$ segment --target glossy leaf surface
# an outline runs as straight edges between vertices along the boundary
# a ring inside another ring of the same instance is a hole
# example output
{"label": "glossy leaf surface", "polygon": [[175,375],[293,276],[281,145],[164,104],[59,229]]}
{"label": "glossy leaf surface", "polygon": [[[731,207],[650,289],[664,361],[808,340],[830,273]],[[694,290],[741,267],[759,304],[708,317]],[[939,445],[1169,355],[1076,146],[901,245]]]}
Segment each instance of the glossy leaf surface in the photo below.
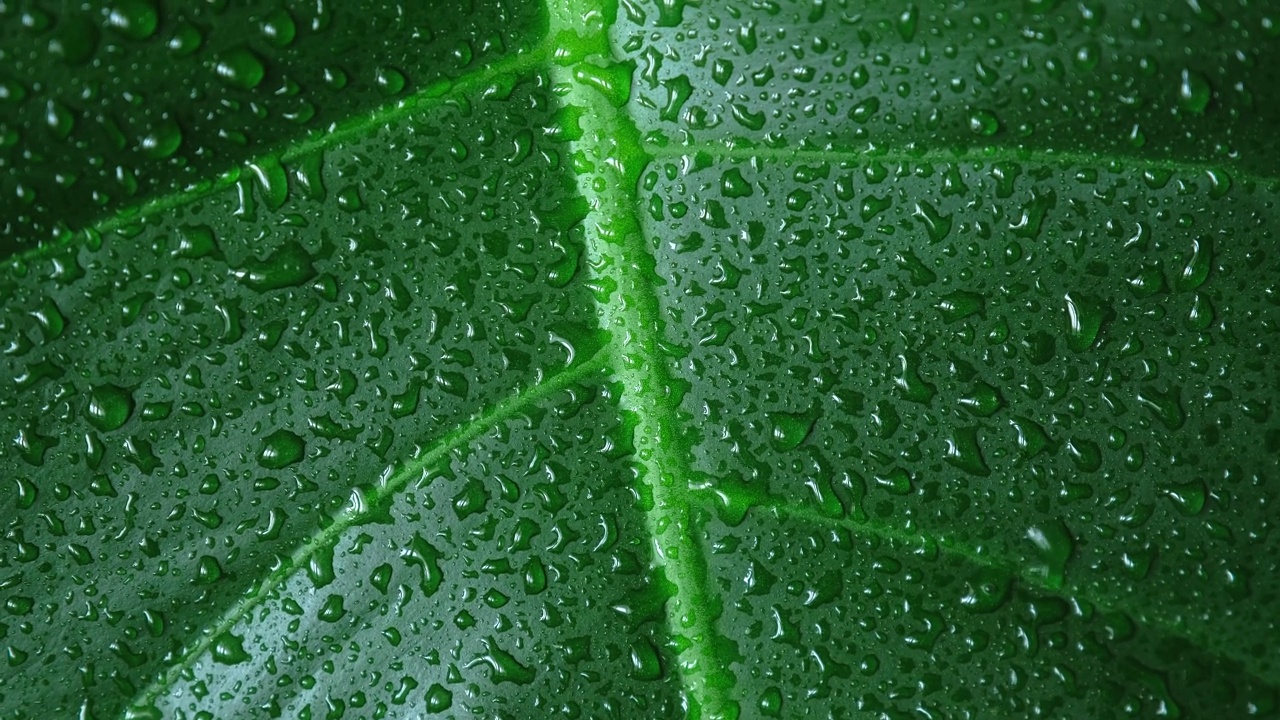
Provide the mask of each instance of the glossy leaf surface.
{"label": "glossy leaf surface", "polygon": [[1276,160],[1278,19],[1265,4],[913,3],[556,2],[547,6],[486,0],[456,7],[91,4],[76,8],[1,5],[0,192],[6,211],[3,307],[0,588],[0,714],[4,717],[1006,717],[1270,717],[1280,712],[1274,503],[1280,442],[1273,346],[1280,338]]}

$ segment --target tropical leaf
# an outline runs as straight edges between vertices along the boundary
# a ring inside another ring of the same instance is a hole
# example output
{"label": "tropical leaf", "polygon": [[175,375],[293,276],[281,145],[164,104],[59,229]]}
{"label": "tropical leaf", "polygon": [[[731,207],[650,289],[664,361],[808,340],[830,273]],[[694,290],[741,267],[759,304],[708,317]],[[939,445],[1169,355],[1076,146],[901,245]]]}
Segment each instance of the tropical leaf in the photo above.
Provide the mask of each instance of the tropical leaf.
{"label": "tropical leaf", "polygon": [[1277,537],[1273,531],[1280,438],[1273,346],[1280,338],[1276,226],[1280,44],[1274,9],[1254,3],[951,3],[586,1],[277,6],[227,3],[164,6],[125,0],[71,7],[0,4],[0,176],[9,260],[0,274],[4,540],[0,544],[0,708],[4,717],[189,718],[266,717],[1231,717],[1280,715]]}

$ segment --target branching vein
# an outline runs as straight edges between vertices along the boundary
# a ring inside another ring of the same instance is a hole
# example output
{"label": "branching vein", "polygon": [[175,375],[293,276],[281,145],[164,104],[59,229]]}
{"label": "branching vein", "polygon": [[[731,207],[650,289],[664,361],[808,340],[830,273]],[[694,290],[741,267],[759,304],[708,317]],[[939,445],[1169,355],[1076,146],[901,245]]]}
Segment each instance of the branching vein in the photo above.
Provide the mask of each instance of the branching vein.
{"label": "branching vein", "polygon": [[131,717],[131,712],[150,707],[178,681],[182,673],[197,664],[223,633],[231,630],[291,577],[306,570],[310,558],[322,549],[333,547],[347,530],[366,521],[369,516],[385,507],[392,497],[454,450],[464,446],[495,426],[529,411],[537,404],[558,392],[597,374],[608,365],[610,354],[606,348],[593,357],[553,376],[539,384],[505,399],[483,414],[445,434],[420,455],[402,463],[386,476],[366,500],[363,510],[347,510],[328,526],[315,532],[264,580],[250,589],[237,603],[226,610],[196,641],[186,648],[181,657],[133,699],[124,715],[125,720]]}

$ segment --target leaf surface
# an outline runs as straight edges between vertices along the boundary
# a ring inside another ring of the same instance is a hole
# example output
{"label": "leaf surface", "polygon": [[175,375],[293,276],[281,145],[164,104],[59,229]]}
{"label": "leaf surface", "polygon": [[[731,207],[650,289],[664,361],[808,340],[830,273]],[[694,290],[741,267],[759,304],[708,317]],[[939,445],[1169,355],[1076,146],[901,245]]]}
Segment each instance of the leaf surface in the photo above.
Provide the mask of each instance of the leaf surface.
{"label": "leaf surface", "polygon": [[7,8],[4,174],[9,261],[2,275],[4,540],[0,547],[3,716],[170,717],[672,717],[1272,716],[1279,712],[1273,501],[1280,433],[1275,416],[1276,291],[1276,26],[1267,8],[1250,4],[956,4],[555,2],[546,7],[485,1],[466,8],[167,8],[138,2],[61,12]]}

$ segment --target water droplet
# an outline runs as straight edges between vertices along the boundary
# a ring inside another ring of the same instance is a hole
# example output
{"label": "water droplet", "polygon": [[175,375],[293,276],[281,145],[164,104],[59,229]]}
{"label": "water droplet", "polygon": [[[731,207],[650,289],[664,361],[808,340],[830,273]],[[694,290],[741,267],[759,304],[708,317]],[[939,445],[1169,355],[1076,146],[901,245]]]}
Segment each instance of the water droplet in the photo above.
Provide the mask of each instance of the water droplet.
{"label": "water droplet", "polygon": [[131,391],[112,384],[105,384],[94,387],[91,391],[88,404],[86,408],[86,417],[92,425],[102,431],[109,431],[117,429],[126,423],[134,410],[134,400]]}
{"label": "water droplet", "polygon": [[821,412],[817,409],[799,413],[792,413],[780,412],[767,414],[772,428],[772,439],[779,450],[784,451],[792,450],[800,446],[812,431]]}
{"label": "water droplet", "polygon": [[100,32],[97,26],[85,16],[73,15],[61,20],[48,44],[50,54],[61,59],[69,65],[77,66],[86,63],[96,52],[100,38]]}
{"label": "water droplet", "polygon": [[483,482],[477,478],[470,478],[453,498],[452,506],[459,521],[469,516],[483,512],[487,506],[489,498]]}
{"label": "water droplet", "polygon": [[339,621],[345,616],[346,612],[343,596],[335,594],[331,594],[325,600],[318,612],[318,618],[323,621],[331,623]]}
{"label": "water droplet", "polygon": [[977,573],[964,582],[960,604],[968,610],[978,613],[990,613],[1000,608],[1009,597],[1012,586],[1012,576],[1002,569],[985,567],[979,569]]}
{"label": "water droplet", "polygon": [[1196,114],[1202,114],[1209,104],[1212,92],[1211,86],[1207,78],[1200,73],[1189,69],[1182,69],[1178,97],[1179,105],[1190,112]]}
{"label": "water droplet", "polygon": [[261,21],[260,30],[269,43],[278,48],[284,48],[291,45],[296,35],[296,25],[292,17],[286,9],[278,9],[271,12]]}
{"label": "water droplet", "polygon": [[983,456],[977,434],[977,427],[954,428],[946,441],[947,445],[945,459],[949,464],[973,475],[983,477],[990,475],[990,469]]}
{"label": "water droplet", "polygon": [[912,477],[904,468],[895,467],[883,474],[877,474],[872,477],[876,486],[892,494],[904,496],[910,494],[912,487]]}
{"label": "water droplet", "polygon": [[596,90],[605,98],[608,103],[617,108],[624,107],[631,94],[631,85],[632,71],[629,65],[618,63],[601,66],[586,62],[578,65],[574,70],[574,79]]}
{"label": "water droplet", "polygon": [[181,22],[174,30],[167,44],[168,49],[180,57],[189,56],[198,50],[203,43],[204,39],[203,35],[198,28],[186,22]]}
{"label": "water droplet", "polygon": [[55,100],[50,100],[46,102],[45,115],[45,122],[51,133],[59,139],[64,140],[68,138],[75,127],[75,117],[65,104]]}
{"label": "water droplet", "polygon": [[39,326],[44,343],[50,342],[60,337],[66,328],[67,320],[52,298],[45,297],[42,301],[39,309],[29,313]]}
{"label": "water droplet", "polygon": [[301,190],[304,196],[312,200],[323,201],[327,195],[323,182],[323,153],[318,150],[301,157],[292,162],[293,178],[296,184]]}
{"label": "water droplet", "polygon": [[997,116],[993,112],[986,110],[979,109],[971,111],[968,120],[970,130],[976,134],[985,137],[989,137],[995,135],[1000,129],[1000,122]]}
{"label": "water droplet", "polygon": [[263,200],[269,209],[276,210],[283,206],[288,196],[288,185],[286,172],[276,157],[268,156],[251,163],[247,166],[256,181]]}
{"label": "water droplet", "polygon": [[357,187],[353,186],[349,186],[339,191],[336,198],[338,207],[345,211],[353,213],[358,212],[364,208],[364,204]]}
{"label": "water droplet", "polygon": [[656,650],[648,640],[640,639],[633,642],[630,649],[630,658],[632,666],[631,675],[637,679],[649,681],[658,680],[663,676],[661,660]]}
{"label": "water droplet", "polygon": [[922,378],[919,374],[920,359],[917,353],[910,352],[898,354],[899,374],[893,379],[902,397],[909,401],[928,405],[936,394],[936,388]]}
{"label": "water droplet", "polygon": [[935,306],[940,312],[945,322],[952,323],[974,315],[980,315],[985,316],[985,298],[979,293],[968,291],[955,291],[942,296]]}
{"label": "water droplet", "polygon": [[197,226],[185,225],[177,229],[178,242],[176,247],[172,252],[173,256],[182,258],[195,259],[211,256],[218,257],[220,253],[212,229],[204,225]]}
{"label": "water droplet", "polygon": [[252,659],[244,647],[244,638],[233,634],[228,631],[219,635],[211,649],[212,658],[215,662],[225,665],[234,665],[249,661]]}
{"label": "water droplet", "polygon": [[403,90],[407,82],[404,74],[395,68],[387,66],[381,66],[375,72],[375,84],[383,95],[390,97],[400,94]]}
{"label": "water droplet", "polygon": [[316,273],[311,255],[297,241],[288,241],[263,260],[250,259],[240,268],[234,271],[234,275],[247,286],[258,291],[266,291],[298,286],[313,278]]}
{"label": "water droplet", "polygon": [[753,189],[751,183],[745,179],[737,168],[730,168],[723,173],[721,177],[721,193],[728,198],[737,198],[750,197],[753,193]]}
{"label": "water droplet", "polygon": [[1004,401],[998,389],[990,384],[983,382],[978,382],[969,393],[959,398],[958,403],[971,413],[979,417],[989,417],[993,415],[1004,406]]}
{"label": "water droplet", "polygon": [[1079,293],[1073,294],[1069,293],[1064,296],[1067,318],[1067,347],[1077,353],[1086,351],[1093,345],[1097,338],[1103,323],[1104,313],[1100,304],[1095,301],[1083,298]]}
{"label": "water droplet", "polygon": [[453,698],[453,693],[449,690],[438,683],[433,683],[427,691],[425,695],[425,702],[427,711],[434,714],[445,712],[452,708]]}
{"label": "water droplet", "polygon": [[1074,551],[1074,540],[1065,525],[1060,521],[1048,521],[1028,528],[1024,536],[1035,547],[1035,555],[1028,569],[1028,574],[1040,578],[1050,589],[1061,589],[1065,581],[1065,568]]}
{"label": "water droplet", "polygon": [[265,68],[261,60],[251,51],[243,47],[236,47],[223,52],[214,66],[215,74],[224,82],[233,87],[245,90],[256,88],[262,81],[265,75]]}
{"label": "water droplet", "polygon": [[1176,388],[1172,388],[1168,391],[1162,392],[1153,387],[1148,387],[1141,390],[1137,396],[1137,402],[1151,411],[1154,416],[1166,425],[1169,429],[1174,430],[1181,428],[1185,421],[1185,415],[1180,402],[1180,394]]}
{"label": "water droplet", "polygon": [[258,455],[258,462],[262,467],[274,470],[283,468],[301,461],[305,454],[305,443],[301,437],[289,431],[281,429],[274,432],[264,438],[261,450]]}
{"label": "water droplet", "polygon": [[919,12],[918,8],[915,4],[911,4],[904,10],[899,15],[895,21],[895,26],[902,40],[906,42],[910,42],[914,39],[917,30],[919,17]]}
{"label": "water droplet", "polygon": [[944,215],[930,203],[926,201],[921,201],[916,204],[913,216],[919,219],[924,226],[931,243],[937,243],[946,238],[951,232],[953,223],[951,215]]}
{"label": "water droplet", "polygon": [[164,159],[172,156],[181,145],[183,138],[182,130],[172,118],[166,118],[155,123],[150,132],[142,137],[139,142],[139,146],[146,155],[153,159]]}
{"label": "water droplet", "polygon": [[153,2],[146,0],[115,0],[107,17],[107,24],[121,34],[133,40],[143,40],[153,35],[157,29],[158,21],[158,12]]}
{"label": "water droplet", "polygon": [[0,102],[12,103],[14,104],[22,102],[27,97],[27,91],[21,84],[15,81],[7,79],[0,79]]}
{"label": "water droplet", "polygon": [[518,685],[527,685],[533,681],[536,676],[536,671],[532,668],[519,663],[514,656],[497,645],[496,641],[492,638],[481,640],[486,652],[471,661],[464,667],[471,668],[481,664],[489,667],[491,681],[496,684],[511,683]]}
{"label": "water droplet", "polygon": [[763,692],[759,701],[758,705],[761,715],[765,717],[781,717],[783,702],[783,697],[780,689],[773,687],[769,687]]}
{"label": "water droplet", "polygon": [[1215,316],[1214,308],[1209,296],[1202,292],[1196,292],[1193,297],[1192,305],[1188,313],[1186,322],[1188,329],[1198,332],[1204,332],[1212,326]]}
{"label": "water droplet", "polygon": [[443,574],[438,562],[443,557],[442,553],[419,534],[415,532],[414,537],[400,552],[400,556],[409,566],[417,566],[421,569],[422,577],[420,588],[425,597],[431,597],[439,588],[443,580]]}
{"label": "water droplet", "polygon": [[1078,470],[1084,473],[1092,473],[1100,469],[1103,463],[1103,458],[1100,446],[1094,441],[1078,437],[1071,437],[1066,444],[1066,451],[1072,459]]}
{"label": "water droplet", "polygon": [[851,120],[860,124],[864,124],[872,119],[879,110],[881,105],[880,99],[874,96],[870,96],[855,104],[849,111],[848,115]]}
{"label": "water droplet", "polygon": [[215,557],[204,555],[198,561],[195,582],[198,585],[207,585],[215,583],[223,577],[223,569]]}
{"label": "water droplet", "polygon": [[1170,500],[1181,514],[1188,517],[1198,515],[1204,508],[1208,495],[1207,488],[1202,481],[1195,480],[1185,483],[1165,483],[1160,488],[1161,492]]}
{"label": "water droplet", "polygon": [[1181,271],[1173,282],[1174,289],[1180,292],[1187,292],[1197,290],[1206,280],[1213,263],[1213,251],[1210,239],[1205,236],[1192,241],[1191,249]]}
{"label": "water droplet", "polygon": [[321,547],[308,558],[306,572],[314,588],[319,589],[331,584],[336,578],[334,565],[334,547]]}

